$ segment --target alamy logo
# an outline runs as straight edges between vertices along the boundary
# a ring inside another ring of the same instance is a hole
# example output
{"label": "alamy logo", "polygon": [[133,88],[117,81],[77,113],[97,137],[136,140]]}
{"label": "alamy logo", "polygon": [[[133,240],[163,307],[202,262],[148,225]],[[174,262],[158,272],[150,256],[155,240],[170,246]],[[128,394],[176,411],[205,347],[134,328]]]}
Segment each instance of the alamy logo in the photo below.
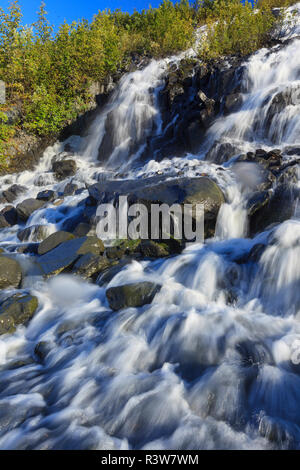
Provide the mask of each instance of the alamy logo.
{"label": "alamy logo", "polygon": [[118,200],[113,203],[100,204],[96,210],[97,222],[96,235],[103,240],[126,239],[150,239],[154,240],[161,239],[169,239],[173,237],[179,240],[184,240],[188,242],[203,242],[204,238],[204,208],[203,204],[174,204],[170,206],[166,204],[155,204],[147,205],[139,203],[129,205],[127,196],[120,196]]}

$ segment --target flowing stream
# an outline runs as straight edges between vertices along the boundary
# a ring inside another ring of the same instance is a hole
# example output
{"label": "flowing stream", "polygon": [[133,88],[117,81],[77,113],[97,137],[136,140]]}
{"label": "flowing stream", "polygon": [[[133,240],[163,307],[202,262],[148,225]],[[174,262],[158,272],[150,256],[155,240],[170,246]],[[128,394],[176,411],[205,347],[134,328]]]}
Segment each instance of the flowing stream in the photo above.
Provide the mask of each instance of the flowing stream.
{"label": "flowing stream", "polygon": [[[60,206],[50,205],[33,213],[25,225],[47,224],[49,234],[61,229],[66,219],[77,213],[79,202],[88,196],[86,186],[125,169],[127,178],[138,179],[160,173],[173,177],[183,173],[188,177],[203,171],[219,183],[227,198],[219,213],[215,238],[204,243],[191,245],[178,256],[154,261],[133,261],[116,274],[107,285],[92,284],[68,275],[60,275],[46,281],[38,274],[30,255],[17,255],[27,273],[23,288],[38,297],[40,308],[27,327],[19,327],[14,334],[0,337],[0,449],[267,449],[300,447],[300,361],[292,360],[300,343],[300,220],[296,212],[293,218],[249,239],[244,188],[229,162],[219,165],[202,157],[215,144],[232,143],[243,152],[258,149],[289,148],[289,158],[294,157],[292,149],[300,148],[300,26],[300,3],[296,7],[299,22],[292,29],[285,25],[286,46],[260,50],[245,62],[246,70],[243,87],[243,102],[239,110],[214,122],[199,153],[157,161],[153,159],[138,165],[138,157],[150,132],[161,133],[161,119],[156,100],[168,64],[178,61],[178,57],[152,62],[144,69],[124,76],[105,109],[94,122],[87,138],[72,137],[66,142],[77,149],[76,160],[78,167],[75,177],[57,183],[50,169],[52,158],[64,150],[65,141],[47,149],[35,171],[1,177],[2,190],[17,182],[28,189],[15,203],[36,195],[40,190],[50,188],[60,192],[71,179],[83,190],[80,194],[66,197]],[[158,282],[163,286],[150,305],[111,312],[105,294],[106,288],[143,280]],[[97,162],[98,149],[103,143],[107,118],[113,129],[113,149],[106,164]],[[17,235],[20,226],[0,230],[1,247],[11,251],[11,247],[20,245]],[[277,93],[288,95],[288,104],[271,115],[268,109]],[[266,246],[258,262],[237,263],[238,259],[247,257],[257,244]],[[36,360],[34,349],[38,342],[45,342],[49,350],[43,363]]]}

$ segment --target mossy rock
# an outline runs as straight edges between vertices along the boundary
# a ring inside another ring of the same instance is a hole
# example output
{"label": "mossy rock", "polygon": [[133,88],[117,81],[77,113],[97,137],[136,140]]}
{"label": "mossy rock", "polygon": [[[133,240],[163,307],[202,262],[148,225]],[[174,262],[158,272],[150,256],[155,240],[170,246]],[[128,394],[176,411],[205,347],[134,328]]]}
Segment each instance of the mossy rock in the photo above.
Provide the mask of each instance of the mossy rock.
{"label": "mossy rock", "polygon": [[96,255],[91,253],[87,253],[79,258],[75,264],[72,269],[72,274],[80,276],[86,279],[90,278],[98,274],[108,268],[112,263],[105,257],[101,255]]}
{"label": "mossy rock", "polygon": [[110,308],[116,311],[122,309],[130,307],[140,307],[146,304],[150,304],[156,295],[159,291],[161,287],[160,285],[150,282],[138,282],[140,283],[135,283],[114,287],[107,289],[106,294]]}
{"label": "mossy rock", "polygon": [[38,255],[43,255],[48,252],[52,250],[58,246],[62,243],[75,238],[76,237],[72,234],[68,232],[62,231],[57,231],[46,238],[43,242],[39,244],[38,251]]}
{"label": "mossy rock", "polygon": [[29,320],[33,317],[38,307],[38,300],[36,297],[29,294],[17,293],[19,294],[15,294],[4,301],[0,306],[0,335],[7,333],[13,333],[18,325],[23,325],[27,324]]}
{"label": "mossy rock", "polygon": [[18,216],[21,220],[26,222],[34,211],[41,209],[44,206],[45,202],[37,199],[30,198],[25,200],[22,203],[18,204],[16,208]]}
{"label": "mossy rock", "polygon": [[102,241],[96,237],[83,237],[79,238],[74,238],[63,243],[41,256],[38,261],[41,268],[46,278],[60,273],[71,267],[78,260],[81,255],[92,254],[98,256],[104,253],[104,246]]}
{"label": "mossy rock", "polygon": [[22,270],[20,264],[16,260],[4,255],[0,255],[0,289],[4,289],[10,287],[18,288],[20,286],[22,279]]}

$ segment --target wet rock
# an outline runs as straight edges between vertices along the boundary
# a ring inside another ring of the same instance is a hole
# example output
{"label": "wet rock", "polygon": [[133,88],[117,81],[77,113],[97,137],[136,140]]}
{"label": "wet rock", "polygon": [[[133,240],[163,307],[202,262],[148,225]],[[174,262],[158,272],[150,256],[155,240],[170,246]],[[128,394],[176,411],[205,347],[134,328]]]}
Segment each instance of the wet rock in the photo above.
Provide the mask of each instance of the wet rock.
{"label": "wet rock", "polygon": [[261,243],[254,245],[249,254],[248,261],[258,262],[266,248],[266,245]]}
{"label": "wet rock", "polygon": [[76,174],[77,168],[76,162],[73,160],[62,160],[60,161],[55,161],[53,164],[52,168],[55,175],[58,180],[62,180],[70,176],[72,176]]}
{"label": "wet rock", "polygon": [[126,240],[121,240],[118,244],[118,245],[121,249],[125,251],[125,255],[132,255],[136,254],[140,252],[139,248],[141,243],[141,240],[139,239],[134,240],[128,239],[124,239]]}
{"label": "wet rock", "polygon": [[95,234],[95,228],[94,228],[88,223],[80,222],[76,227],[73,233],[75,237],[82,237],[88,235],[94,236]]}
{"label": "wet rock", "polygon": [[299,441],[299,429],[297,425],[293,423],[287,422],[276,417],[276,418],[270,416],[262,415],[259,422],[259,426],[258,430],[259,434],[270,442],[286,449],[295,449],[296,444],[295,440],[295,436],[297,436],[297,441]]}
{"label": "wet rock", "polygon": [[27,227],[17,233],[17,236],[20,241],[27,241],[38,242],[44,240],[48,235],[48,226],[44,225],[35,225],[33,226]]}
{"label": "wet rock", "polygon": [[38,307],[38,299],[30,294],[18,293],[10,297],[0,304],[0,335],[7,333],[13,333],[18,325],[23,325],[27,324],[29,320],[33,317]]}
{"label": "wet rock", "polygon": [[9,287],[17,288],[20,286],[22,279],[22,270],[20,264],[16,260],[0,254],[0,289],[5,289]]}
{"label": "wet rock", "polygon": [[78,185],[77,185],[73,183],[67,183],[67,184],[64,189],[64,191],[63,193],[65,197],[68,196],[74,195],[78,189]]}
{"label": "wet rock", "polygon": [[0,213],[4,218],[7,224],[8,222],[9,226],[13,226],[17,224],[17,216],[18,218],[17,212],[14,206],[13,206],[10,205],[3,208]]}
{"label": "wet rock", "polygon": [[223,193],[216,183],[208,177],[184,178],[176,178],[172,180],[167,180],[164,178],[155,177],[136,181],[129,180],[121,181],[107,181],[93,185],[88,188],[91,197],[97,201],[102,202],[108,202],[120,195],[128,195],[129,203],[134,202],[139,202],[145,204],[150,211],[152,203],[164,203],[171,205],[175,203],[182,204],[203,204],[205,215],[205,237],[211,237],[214,233],[216,220],[220,207],[225,201]]}
{"label": "wet rock", "polygon": [[78,259],[82,255],[88,254],[101,255],[104,251],[104,246],[101,240],[96,237],[84,237],[80,238],[74,238],[60,244],[50,251],[39,257],[39,265],[46,277],[58,274],[63,271],[71,267]]}
{"label": "wet rock", "polygon": [[249,219],[249,224],[250,234],[253,235],[264,230],[273,224],[277,224],[289,219],[293,216],[297,199],[297,195],[291,186],[283,184],[276,187],[274,191],[270,192],[263,192],[252,197],[248,203]]}
{"label": "wet rock", "polygon": [[121,259],[124,255],[126,250],[125,247],[119,246],[117,246],[107,247],[105,253],[108,259]]}
{"label": "wet rock", "polygon": [[241,93],[234,93],[225,97],[224,104],[224,114],[226,115],[231,113],[237,110],[241,105],[243,101],[243,99]]}
{"label": "wet rock", "polygon": [[40,243],[38,249],[38,253],[39,255],[43,255],[48,252],[52,250],[58,246],[62,243],[75,238],[76,237],[72,234],[68,232],[63,231],[59,231],[52,234]]}
{"label": "wet rock", "polygon": [[39,359],[39,361],[43,363],[47,356],[51,351],[52,350],[54,345],[52,342],[48,341],[40,341],[40,342],[36,344],[34,351],[35,356]]}
{"label": "wet rock", "polygon": [[140,245],[140,251],[143,256],[147,258],[159,258],[168,256],[170,254],[168,248],[168,246],[162,243],[157,243],[151,240],[143,240]]}
{"label": "wet rock", "polygon": [[92,253],[87,253],[79,258],[75,264],[72,269],[72,273],[87,279],[93,277],[103,271],[109,267],[111,263],[106,257],[97,255]]}
{"label": "wet rock", "polygon": [[16,251],[19,253],[35,255],[38,254],[38,248],[39,244],[37,243],[31,242],[33,243],[29,243],[19,246],[16,247]]}
{"label": "wet rock", "polygon": [[291,156],[300,156],[300,147],[287,147],[284,149],[284,153],[286,153],[286,155]]}
{"label": "wet rock", "polygon": [[150,304],[153,300],[155,296],[159,291],[161,287],[160,285],[149,282],[140,282],[138,283],[128,284],[107,289],[106,294],[110,308],[114,310],[119,310],[124,308],[133,307],[140,307],[146,304]]}
{"label": "wet rock", "polygon": [[23,186],[17,184],[13,184],[15,185],[10,186],[7,190],[3,191],[2,195],[4,196],[7,201],[7,202],[11,203],[15,201],[19,196],[27,190],[27,188]]}
{"label": "wet rock", "polygon": [[5,217],[2,215],[0,215],[0,229],[10,227],[10,225],[7,221]]}
{"label": "wet rock", "polygon": [[240,342],[236,345],[236,349],[241,356],[242,363],[244,367],[260,366],[264,364],[272,364],[274,363],[273,359],[272,354],[265,345],[259,342],[255,342],[250,340],[245,340]]}
{"label": "wet rock", "polygon": [[37,210],[42,208],[45,204],[44,201],[39,200],[31,198],[30,198],[17,205],[16,210],[19,218],[23,221],[27,221],[31,214]]}
{"label": "wet rock", "polygon": [[40,192],[39,192],[36,198],[36,199],[47,202],[51,202],[55,200],[57,198],[57,194],[55,191],[51,190],[45,190]]}
{"label": "wet rock", "polygon": [[291,87],[287,89],[280,91],[272,96],[270,100],[268,97],[265,104],[267,107],[266,113],[267,117],[265,124],[265,126],[268,131],[268,136],[270,140],[274,142],[278,141],[278,132],[282,131],[276,126],[272,126],[272,122],[275,116],[282,112],[286,107],[290,106],[294,106],[298,104],[300,100],[300,86],[295,87]]}
{"label": "wet rock", "polygon": [[110,282],[115,276],[117,274],[126,266],[133,261],[130,257],[125,257],[118,261],[113,261],[111,262],[109,267],[99,274],[96,280],[96,284],[100,286],[102,286]]}
{"label": "wet rock", "polygon": [[207,153],[205,157],[206,160],[221,164],[228,161],[229,160],[240,153],[240,149],[236,146],[228,142],[218,142],[218,141],[213,144],[211,148]]}

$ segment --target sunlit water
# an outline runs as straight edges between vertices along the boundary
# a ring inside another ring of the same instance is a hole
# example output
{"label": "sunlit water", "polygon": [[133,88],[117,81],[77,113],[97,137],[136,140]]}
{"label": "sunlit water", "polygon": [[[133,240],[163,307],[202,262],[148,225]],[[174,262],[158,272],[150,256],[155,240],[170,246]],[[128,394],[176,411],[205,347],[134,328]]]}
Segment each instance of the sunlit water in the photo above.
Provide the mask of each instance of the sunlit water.
{"label": "sunlit water", "polygon": [[[202,245],[191,245],[180,255],[165,260],[133,262],[122,269],[108,284],[101,287],[64,274],[47,281],[38,276],[30,255],[18,255],[28,276],[24,287],[39,298],[39,311],[27,327],[19,327],[15,334],[0,337],[0,449],[239,449],[298,448],[300,436],[300,368],[290,357],[300,337],[300,222],[297,217],[274,227],[252,239],[247,238],[246,192],[230,165],[223,167],[202,159],[204,151],[216,141],[231,142],[243,150],[292,146],[300,146],[300,120],[299,115],[300,63],[297,27],[286,28],[285,35],[295,37],[286,47],[260,51],[247,61],[242,108],[238,112],[217,120],[210,129],[208,138],[199,154],[157,162],[152,160],[139,167],[135,164],[150,129],[160,130],[160,118],[155,96],[161,86],[168,61],[153,62],[144,69],[125,76],[115,91],[110,102],[91,128],[91,135],[84,139],[74,137],[68,140],[77,150],[78,171],[73,180],[84,190],[80,195],[67,197],[59,207],[49,205],[33,214],[25,225],[48,224],[49,234],[61,228],[64,220],[75,213],[79,202],[89,194],[84,186],[110,176],[126,160],[128,178],[137,178],[163,173],[173,177],[180,171],[189,176],[205,173],[217,181],[225,193],[226,201],[219,213],[215,238]],[[106,288],[143,280],[158,282],[163,286],[150,305],[113,312],[109,308],[105,294]],[[35,197],[41,189],[52,188],[61,191],[69,180],[57,183],[50,171],[52,157],[64,149],[59,143],[47,150],[35,171],[0,178],[3,190],[13,183],[25,184],[27,191],[16,203],[28,197]],[[112,112],[114,149],[105,168],[98,165],[97,155],[104,133],[106,118]],[[267,127],[269,104],[278,91],[289,91],[292,103],[275,114]],[[16,235],[19,227],[0,231],[0,240],[3,247],[19,242]],[[242,262],[256,244],[266,245],[259,261]],[[41,362],[34,353],[36,343],[46,342],[47,357]],[[133,137],[140,141],[132,154],[130,141]]]}

